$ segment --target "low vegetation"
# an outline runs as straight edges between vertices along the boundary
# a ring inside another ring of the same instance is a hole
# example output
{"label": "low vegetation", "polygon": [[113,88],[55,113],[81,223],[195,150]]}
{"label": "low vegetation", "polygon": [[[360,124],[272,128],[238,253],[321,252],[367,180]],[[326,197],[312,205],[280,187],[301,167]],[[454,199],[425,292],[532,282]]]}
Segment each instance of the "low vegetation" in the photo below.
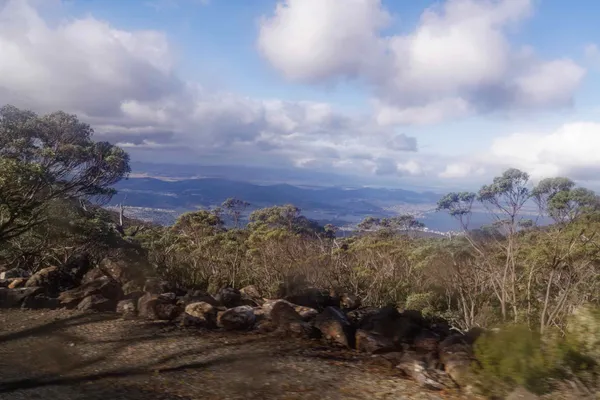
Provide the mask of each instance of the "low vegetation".
{"label": "low vegetation", "polygon": [[[492,397],[521,386],[540,394],[575,386],[586,394],[597,390],[600,355],[600,204],[597,195],[566,178],[548,178],[532,186],[527,173],[511,168],[475,193],[450,193],[439,200],[439,210],[455,217],[464,234],[451,237],[425,238],[411,234],[423,224],[408,215],[385,219],[368,218],[360,224],[358,234],[342,239],[336,237],[335,226],[322,226],[306,218],[291,204],[253,211],[246,226],[240,226],[241,217],[248,205],[243,199],[228,199],[221,207],[183,214],[173,226],[163,227],[128,219],[98,206],[115,192],[111,186],[129,173],[128,155],[116,146],[92,140],[92,129],[74,116],[58,112],[43,117],[8,106],[0,109],[0,264],[6,269],[18,267],[33,273],[49,265],[65,265],[75,257],[85,256],[96,266],[110,259],[127,265],[134,280],[157,276],[181,287],[213,292],[224,286],[254,285],[266,297],[280,297],[310,286],[360,296],[364,305],[392,305],[449,321],[456,328],[464,331],[478,327],[489,329],[475,344],[478,363],[473,367],[484,392]],[[481,229],[470,229],[469,220],[474,205],[486,207],[496,222]],[[522,208],[531,201],[539,206],[539,214],[554,220],[553,225],[541,226],[522,218]],[[225,225],[225,219],[234,220],[231,228]]]}

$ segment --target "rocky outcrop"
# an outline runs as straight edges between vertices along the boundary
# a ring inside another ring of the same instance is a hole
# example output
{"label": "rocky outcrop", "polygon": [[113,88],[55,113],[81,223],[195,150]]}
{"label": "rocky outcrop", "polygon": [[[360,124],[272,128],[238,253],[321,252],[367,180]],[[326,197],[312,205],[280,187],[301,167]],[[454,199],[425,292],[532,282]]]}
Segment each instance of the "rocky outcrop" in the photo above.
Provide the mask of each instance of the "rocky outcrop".
{"label": "rocky outcrop", "polygon": [[8,285],[9,290],[10,289],[13,289],[20,288],[25,286],[27,282],[27,278],[13,278]]}
{"label": "rocky outcrop", "polygon": [[26,271],[20,268],[14,268],[1,272],[0,273],[0,280],[4,280],[18,278],[29,278],[30,274]]}
{"label": "rocky outcrop", "polygon": [[358,309],[361,305],[361,301],[359,297],[351,294],[345,293],[340,296],[340,307],[345,311],[350,311]]}
{"label": "rocky outcrop", "polygon": [[227,311],[220,313],[218,317],[218,325],[227,330],[249,330],[254,326],[256,319],[253,308],[249,306],[239,306],[227,310]]}
{"label": "rocky outcrop", "polygon": [[73,309],[77,307],[80,302],[87,297],[94,295],[100,295],[106,299],[110,300],[115,307],[118,301],[122,299],[123,293],[120,285],[106,277],[101,279],[86,283],[76,288],[61,293],[58,297],[62,306]]}
{"label": "rocky outcrop", "polygon": [[328,340],[346,347],[353,348],[354,346],[354,333],[351,325],[344,314],[339,308],[333,307],[327,307],[323,312],[318,315],[315,320],[315,327],[322,333],[323,337]]}
{"label": "rocky outcrop", "polygon": [[393,351],[395,348],[393,341],[391,339],[378,334],[359,329],[356,331],[355,340],[356,344],[356,348],[358,351],[370,353],[379,353],[387,351]]}
{"label": "rocky outcrop", "polygon": [[116,312],[122,315],[124,319],[129,319],[134,318],[137,314],[137,301],[133,299],[125,299],[118,302],[116,308]]}
{"label": "rocky outcrop", "polygon": [[55,266],[50,266],[39,271],[29,278],[25,286],[28,287],[42,287],[46,295],[53,297],[58,296],[60,292],[76,288],[79,283],[76,278],[68,271],[63,268]]}
{"label": "rocky outcrop", "polygon": [[82,311],[93,311],[104,312],[115,311],[117,306],[116,300],[107,299],[103,296],[99,294],[93,294],[86,297],[77,305],[77,310]]}
{"label": "rocky outcrop", "polygon": [[258,290],[255,285],[250,285],[240,289],[241,298],[241,302],[243,305],[258,306],[263,305],[265,301]]}
{"label": "rocky outcrop", "polygon": [[219,304],[227,308],[233,308],[242,305],[241,300],[242,302],[242,295],[240,291],[234,288],[230,287],[225,287],[220,289],[218,293],[216,294],[215,299]]}
{"label": "rocky outcrop", "polygon": [[137,308],[139,316],[148,319],[154,320],[173,321],[179,317],[184,312],[183,308],[167,296],[158,296],[151,293],[146,293],[145,295],[139,298]]}
{"label": "rocky outcrop", "polygon": [[274,300],[266,300],[262,307],[266,318],[270,319],[272,310],[275,305],[281,302],[285,303],[289,305],[301,316],[304,321],[310,321],[314,319],[318,315],[318,311],[312,308],[303,306],[297,305],[285,300],[279,299]]}
{"label": "rocky outcrop", "polygon": [[270,317],[273,325],[279,332],[296,336],[305,337],[315,337],[316,335],[315,329],[297,312],[291,303],[284,301],[278,301],[273,307],[270,313]]}
{"label": "rocky outcrop", "polygon": [[216,326],[217,309],[212,305],[206,302],[195,302],[197,303],[192,303],[185,306],[185,313],[191,318],[186,318],[186,324],[193,325],[203,326],[208,327],[212,327]]}
{"label": "rocky outcrop", "polygon": [[339,307],[339,299],[330,295],[330,291],[311,288],[309,289],[305,289],[296,294],[289,295],[283,298],[291,303],[321,311],[328,307]]}
{"label": "rocky outcrop", "polygon": [[399,369],[402,373],[411,378],[425,388],[432,390],[440,390],[455,387],[455,385],[445,372],[429,367],[427,362],[415,352],[404,352],[395,369]]}
{"label": "rocky outcrop", "polygon": [[470,380],[470,367],[474,360],[472,345],[468,336],[456,334],[443,340],[439,345],[439,359],[442,364],[445,371],[458,385],[463,386],[467,385]]}
{"label": "rocky outcrop", "polygon": [[21,307],[26,300],[31,297],[34,297],[43,293],[44,292],[43,288],[26,287],[24,288],[11,289],[5,288],[0,288],[0,308],[17,308]]}

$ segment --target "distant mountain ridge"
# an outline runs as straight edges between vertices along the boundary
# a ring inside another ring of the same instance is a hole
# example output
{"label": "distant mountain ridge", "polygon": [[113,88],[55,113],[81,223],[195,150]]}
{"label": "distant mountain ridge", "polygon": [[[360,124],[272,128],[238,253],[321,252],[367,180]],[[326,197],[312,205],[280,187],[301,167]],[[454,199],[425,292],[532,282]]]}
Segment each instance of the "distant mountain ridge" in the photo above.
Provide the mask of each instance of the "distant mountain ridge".
{"label": "distant mountain ridge", "polygon": [[122,202],[125,196],[127,205],[139,207],[166,208],[192,208],[213,206],[221,203],[229,197],[235,197],[249,202],[255,207],[291,203],[305,210],[318,209],[337,212],[384,212],[387,207],[400,203],[411,204],[435,203],[441,195],[431,192],[422,193],[400,189],[321,187],[305,187],[283,184],[263,185],[217,178],[189,179],[170,181],[153,178],[130,178],[120,182],[115,186],[119,193],[113,200],[114,204]]}

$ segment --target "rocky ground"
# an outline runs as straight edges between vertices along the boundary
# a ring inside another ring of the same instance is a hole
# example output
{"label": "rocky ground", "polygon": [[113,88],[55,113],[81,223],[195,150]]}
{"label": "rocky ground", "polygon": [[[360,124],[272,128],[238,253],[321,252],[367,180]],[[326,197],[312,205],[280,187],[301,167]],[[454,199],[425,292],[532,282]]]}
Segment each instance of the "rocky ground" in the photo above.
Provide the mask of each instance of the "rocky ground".
{"label": "rocky ground", "polygon": [[183,328],[164,322],[137,320],[125,320],[113,313],[86,313],[64,310],[30,310],[6,309],[0,311],[0,399],[122,399],[126,400],[169,399],[439,399],[468,398],[464,393],[436,391],[429,391],[402,377],[399,372],[374,361],[374,356],[324,345],[321,340],[295,339],[277,333],[212,331],[195,328]]}

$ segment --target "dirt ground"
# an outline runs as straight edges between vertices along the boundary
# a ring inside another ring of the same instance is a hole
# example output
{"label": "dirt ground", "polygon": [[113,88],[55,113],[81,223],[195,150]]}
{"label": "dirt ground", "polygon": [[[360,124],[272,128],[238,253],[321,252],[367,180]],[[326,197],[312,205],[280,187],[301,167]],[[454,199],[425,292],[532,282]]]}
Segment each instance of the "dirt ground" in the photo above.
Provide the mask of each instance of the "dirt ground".
{"label": "dirt ground", "polygon": [[212,332],[195,329],[184,329],[161,323],[120,319],[113,314],[80,314],[63,310],[45,311],[0,310],[0,399],[58,399],[62,400],[81,399],[165,400],[184,399],[394,399],[448,399],[467,398],[458,394],[423,390],[394,371],[374,364],[371,357],[351,351],[331,348],[318,341],[302,340],[255,332],[241,333]]}

